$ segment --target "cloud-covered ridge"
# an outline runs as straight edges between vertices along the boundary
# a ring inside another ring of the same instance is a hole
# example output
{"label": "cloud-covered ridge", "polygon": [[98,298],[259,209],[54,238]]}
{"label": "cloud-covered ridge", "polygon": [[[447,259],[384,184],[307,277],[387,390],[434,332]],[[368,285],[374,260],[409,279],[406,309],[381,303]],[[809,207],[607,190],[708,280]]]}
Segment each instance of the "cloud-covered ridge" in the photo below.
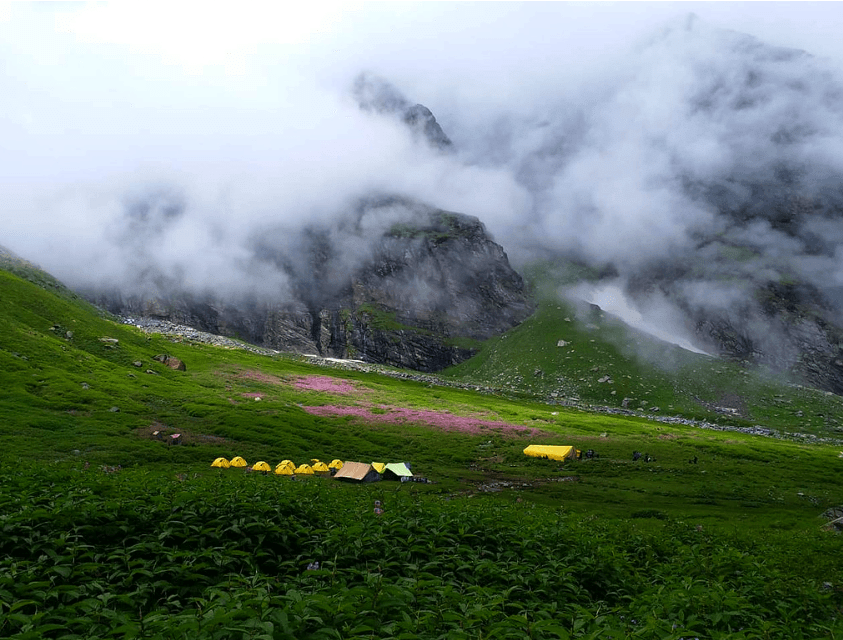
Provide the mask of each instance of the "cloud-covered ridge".
{"label": "cloud-covered ridge", "polygon": [[[2,242],[77,287],[119,289],[150,296],[172,289],[228,297],[255,297],[280,303],[301,297],[289,274],[303,272],[297,257],[316,228],[351,266],[366,258],[378,234],[405,214],[385,209],[352,225],[358,203],[381,193],[479,217],[517,265],[542,257],[576,258],[608,272],[643,309],[671,304],[694,323],[704,316],[736,314],[752,336],[775,335],[753,290],[797,282],[811,288],[820,307],[832,313],[843,308],[843,190],[843,85],[835,62],[686,16],[667,21],[656,7],[650,20],[634,21],[622,6],[602,16],[577,6],[489,6],[482,16],[469,7],[409,7],[404,20],[384,7],[326,17],[324,33],[277,42],[261,41],[248,56],[232,46],[229,62],[186,63],[173,44],[150,54],[144,41],[124,44],[80,30],[55,33],[50,13],[19,9],[0,30],[3,59],[2,160]],[[77,11],[82,18],[104,10],[93,7]],[[778,42],[793,42],[782,28]]]}

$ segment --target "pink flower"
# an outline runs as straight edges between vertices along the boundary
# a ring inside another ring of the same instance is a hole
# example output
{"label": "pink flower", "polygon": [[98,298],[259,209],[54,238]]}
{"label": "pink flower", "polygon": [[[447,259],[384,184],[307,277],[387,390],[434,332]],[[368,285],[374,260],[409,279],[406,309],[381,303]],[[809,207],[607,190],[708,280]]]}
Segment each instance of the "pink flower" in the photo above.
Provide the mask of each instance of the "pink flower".
{"label": "pink flower", "polygon": [[454,415],[445,411],[417,409],[379,405],[378,408],[387,411],[383,413],[375,413],[367,406],[349,406],[326,405],[313,407],[301,407],[310,414],[325,417],[336,417],[349,416],[370,422],[388,423],[390,424],[413,423],[425,425],[440,429],[477,435],[488,429],[517,433],[525,435],[536,435],[542,432],[538,429],[500,421],[485,420],[472,417]]}
{"label": "pink flower", "polygon": [[346,380],[333,378],[325,376],[309,376],[295,380],[294,385],[297,389],[304,390],[341,394],[349,394],[361,390],[357,388],[356,383]]}

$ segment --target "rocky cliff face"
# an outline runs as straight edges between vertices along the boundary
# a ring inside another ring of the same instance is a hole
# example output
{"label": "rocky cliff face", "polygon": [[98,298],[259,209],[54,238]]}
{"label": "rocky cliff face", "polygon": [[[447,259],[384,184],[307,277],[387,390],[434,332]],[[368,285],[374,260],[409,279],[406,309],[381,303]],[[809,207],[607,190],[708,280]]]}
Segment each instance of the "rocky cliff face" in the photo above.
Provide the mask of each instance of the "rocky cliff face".
{"label": "rocky cliff face", "polygon": [[[257,299],[232,301],[213,296],[196,296],[175,290],[156,296],[89,293],[89,297],[115,314],[165,319],[280,350],[362,360],[424,371],[436,371],[471,357],[480,341],[510,329],[531,314],[532,308],[521,277],[510,267],[505,251],[488,236],[482,223],[474,217],[442,211],[400,198],[386,197],[362,202],[346,217],[342,237],[330,229],[311,228],[296,238],[294,254],[273,243],[271,233],[256,242],[255,254],[288,274],[292,295],[283,301],[268,302]],[[372,217],[391,220],[375,236],[361,229]]]}

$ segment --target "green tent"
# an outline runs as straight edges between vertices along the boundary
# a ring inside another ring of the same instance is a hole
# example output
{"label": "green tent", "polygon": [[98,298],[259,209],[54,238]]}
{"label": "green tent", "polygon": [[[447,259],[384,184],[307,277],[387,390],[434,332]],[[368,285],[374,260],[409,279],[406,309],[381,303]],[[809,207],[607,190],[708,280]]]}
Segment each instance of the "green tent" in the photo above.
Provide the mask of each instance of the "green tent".
{"label": "green tent", "polygon": [[401,462],[397,463],[387,463],[383,472],[384,479],[391,480],[400,480],[403,478],[411,478],[413,475],[407,463]]}

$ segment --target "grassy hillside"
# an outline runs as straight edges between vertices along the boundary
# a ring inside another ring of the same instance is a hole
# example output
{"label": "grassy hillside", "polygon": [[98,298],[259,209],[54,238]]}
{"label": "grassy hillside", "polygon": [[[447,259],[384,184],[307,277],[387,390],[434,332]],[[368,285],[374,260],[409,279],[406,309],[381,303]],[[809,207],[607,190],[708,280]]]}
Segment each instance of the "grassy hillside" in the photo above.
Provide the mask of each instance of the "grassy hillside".
{"label": "grassy hillside", "polygon": [[[796,433],[843,440],[843,397],[796,384],[791,380],[739,364],[692,352],[662,341],[630,327],[611,315],[589,305],[577,305],[558,297],[555,285],[566,280],[564,275],[535,274],[538,308],[532,317],[507,334],[487,341],[478,356],[446,371],[446,377],[472,382],[511,393],[528,394],[552,403],[624,407],[642,414],[657,415],[676,415],[736,426],[760,425],[784,433]],[[583,277],[578,273],[568,277]]]}
{"label": "grassy hillside", "polygon": [[[744,398],[737,424],[763,423],[778,429],[798,429],[786,416],[799,410],[812,419],[797,430],[834,435],[838,398],[772,383],[698,356],[676,365],[697,367],[698,375],[674,377],[623,352],[619,327],[603,317],[580,323],[573,309],[545,300],[535,317],[447,375],[500,388],[506,393],[479,392],[372,373],[318,368],[295,356],[265,356],[156,335],[114,322],[32,270],[16,274],[0,270],[0,434],[0,636],[21,638],[74,637],[248,638],[631,637],[832,637],[843,629],[843,557],[840,536],[823,528],[822,512],[843,505],[843,465],[838,446],[717,431],[549,404],[543,398],[610,405],[627,396],[669,412],[727,420],[705,403],[723,403],[724,388]],[[379,483],[353,487],[319,476],[304,481],[209,468],[215,456],[270,462],[322,460],[407,461],[432,483]],[[529,443],[569,444],[596,451],[600,458],[562,463],[525,457],[521,451]],[[152,432],[181,433],[185,444],[173,446],[153,437]],[[160,354],[180,359],[187,367],[181,372],[155,359]],[[637,449],[655,460],[632,462]],[[373,500],[382,501],[384,515],[373,514]],[[560,338],[573,347],[560,359]]]}

